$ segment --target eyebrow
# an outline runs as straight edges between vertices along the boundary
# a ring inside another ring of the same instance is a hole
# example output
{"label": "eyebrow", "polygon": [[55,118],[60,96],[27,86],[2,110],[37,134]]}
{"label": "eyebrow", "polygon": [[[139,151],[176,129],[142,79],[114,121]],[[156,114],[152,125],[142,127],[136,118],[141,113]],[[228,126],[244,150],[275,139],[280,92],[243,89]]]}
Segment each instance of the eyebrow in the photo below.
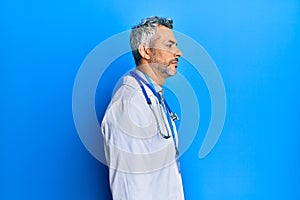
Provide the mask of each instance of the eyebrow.
{"label": "eyebrow", "polygon": [[176,42],[172,40],[168,40],[167,43],[169,43],[177,45],[177,43]]}

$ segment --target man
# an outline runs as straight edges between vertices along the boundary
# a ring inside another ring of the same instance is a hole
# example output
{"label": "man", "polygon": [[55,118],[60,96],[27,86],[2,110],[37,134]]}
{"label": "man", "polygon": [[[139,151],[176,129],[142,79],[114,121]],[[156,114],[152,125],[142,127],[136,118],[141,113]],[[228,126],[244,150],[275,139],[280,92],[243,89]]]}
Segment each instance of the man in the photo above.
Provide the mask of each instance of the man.
{"label": "man", "polygon": [[132,71],[122,79],[122,84],[116,91],[108,107],[102,122],[101,128],[104,139],[106,157],[109,170],[110,186],[114,200],[184,200],[182,183],[178,159],[178,152],[177,148],[178,144],[176,128],[174,120],[178,119],[175,113],[173,113],[163,97],[163,91],[162,86],[166,78],[175,75],[178,62],[178,58],[182,56],[181,52],[177,47],[177,42],[172,31],[173,23],[171,19],[155,17],[150,17],[145,19],[138,25],[133,27],[130,36],[130,43],[136,66],[136,70]]}

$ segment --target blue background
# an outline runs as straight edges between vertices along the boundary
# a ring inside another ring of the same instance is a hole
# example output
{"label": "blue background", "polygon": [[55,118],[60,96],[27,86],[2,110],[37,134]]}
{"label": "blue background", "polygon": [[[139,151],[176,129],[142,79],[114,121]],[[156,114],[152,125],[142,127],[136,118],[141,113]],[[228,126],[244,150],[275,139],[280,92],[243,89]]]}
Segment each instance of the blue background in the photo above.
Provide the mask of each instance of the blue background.
{"label": "blue background", "polygon": [[[227,98],[227,113],[225,125],[219,141],[211,153],[200,161],[198,154],[204,135],[200,133],[181,159],[182,170],[186,199],[222,200],[259,199],[300,199],[300,158],[299,154],[300,144],[299,64],[300,42],[300,2],[295,0],[283,0],[223,1],[219,0],[179,1],[162,2],[158,1],[143,2],[139,1],[127,3],[115,0],[61,1],[36,1],[0,1],[0,50],[1,54],[0,91],[1,134],[0,199],[110,199],[106,168],[89,154],[78,137],[72,117],[72,90],[76,74],[83,60],[94,47],[112,35],[127,30],[142,18],[153,15],[166,16],[174,19],[175,29],[193,38],[204,47],[216,63],[224,81]],[[205,116],[209,109],[204,110],[203,125],[199,127],[204,133],[209,121]],[[133,64],[132,58],[127,65]]]}

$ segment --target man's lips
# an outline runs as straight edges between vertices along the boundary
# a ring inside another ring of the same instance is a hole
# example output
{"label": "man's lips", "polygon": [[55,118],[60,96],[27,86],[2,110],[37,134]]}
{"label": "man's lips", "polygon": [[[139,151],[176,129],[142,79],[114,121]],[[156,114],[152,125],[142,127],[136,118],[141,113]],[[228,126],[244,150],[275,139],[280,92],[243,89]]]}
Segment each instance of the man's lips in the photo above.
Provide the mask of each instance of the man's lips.
{"label": "man's lips", "polygon": [[170,64],[176,65],[177,67],[178,63],[178,59],[174,59],[170,61]]}

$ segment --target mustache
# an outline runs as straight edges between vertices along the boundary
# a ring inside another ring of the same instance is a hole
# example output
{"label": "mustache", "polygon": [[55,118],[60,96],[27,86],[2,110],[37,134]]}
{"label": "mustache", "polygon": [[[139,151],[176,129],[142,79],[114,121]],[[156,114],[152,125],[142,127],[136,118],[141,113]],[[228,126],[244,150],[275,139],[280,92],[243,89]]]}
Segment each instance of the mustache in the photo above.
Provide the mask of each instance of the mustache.
{"label": "mustache", "polygon": [[171,63],[175,61],[178,62],[179,59],[177,58],[173,59],[169,62],[169,65],[171,65]]}

